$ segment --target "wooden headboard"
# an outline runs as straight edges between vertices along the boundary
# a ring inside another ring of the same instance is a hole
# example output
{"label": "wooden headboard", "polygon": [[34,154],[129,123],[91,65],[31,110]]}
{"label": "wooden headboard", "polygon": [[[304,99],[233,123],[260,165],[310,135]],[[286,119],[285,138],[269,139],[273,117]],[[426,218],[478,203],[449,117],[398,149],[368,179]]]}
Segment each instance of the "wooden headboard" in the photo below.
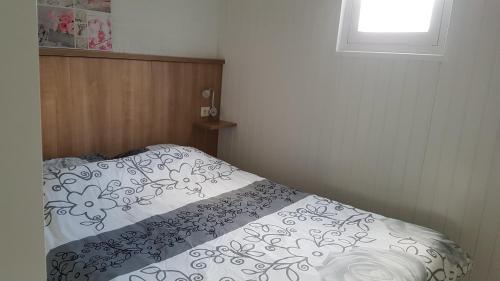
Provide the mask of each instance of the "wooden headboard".
{"label": "wooden headboard", "polygon": [[200,106],[210,106],[211,99],[204,99],[201,95],[202,89],[213,88],[216,94],[216,106],[220,107],[220,100],[223,60],[208,59],[181,58],[61,49],[50,49],[40,48],[40,66],[43,148],[44,159],[99,153],[110,156],[153,144],[170,143],[193,146],[215,155],[217,151],[218,135],[216,131],[204,131],[194,127],[193,123],[200,120]]}

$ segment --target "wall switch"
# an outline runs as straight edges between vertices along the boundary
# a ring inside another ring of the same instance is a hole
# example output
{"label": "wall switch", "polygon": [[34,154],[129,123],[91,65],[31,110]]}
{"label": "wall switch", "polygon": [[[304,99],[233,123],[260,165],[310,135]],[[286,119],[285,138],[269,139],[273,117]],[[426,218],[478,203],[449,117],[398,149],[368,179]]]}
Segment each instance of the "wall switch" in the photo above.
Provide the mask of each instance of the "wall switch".
{"label": "wall switch", "polygon": [[210,112],[210,107],[201,107],[201,116],[202,118],[207,117],[209,116]]}

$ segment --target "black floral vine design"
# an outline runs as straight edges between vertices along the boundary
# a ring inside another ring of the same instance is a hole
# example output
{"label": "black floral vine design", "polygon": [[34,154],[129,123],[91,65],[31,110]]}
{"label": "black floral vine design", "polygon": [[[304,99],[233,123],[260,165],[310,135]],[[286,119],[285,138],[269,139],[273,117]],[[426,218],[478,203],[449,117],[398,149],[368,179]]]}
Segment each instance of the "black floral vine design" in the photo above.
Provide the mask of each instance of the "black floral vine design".
{"label": "black floral vine design", "polygon": [[[351,206],[345,205],[335,201],[317,196],[314,197],[316,201],[314,205],[308,204],[303,208],[299,208],[294,211],[289,211],[279,212],[280,216],[284,217],[283,222],[286,225],[294,225],[297,223],[309,220],[315,222],[322,222],[324,227],[331,227],[336,229],[339,231],[345,231],[346,228],[355,224],[360,230],[366,233],[369,229],[368,225],[375,221],[373,213],[362,211]],[[347,211],[350,213],[349,217],[344,218],[341,214]]]}
{"label": "black floral vine design", "polygon": [[389,236],[395,239],[395,243],[390,245],[390,249],[397,250],[416,257],[424,264],[427,272],[428,281],[458,280],[464,277],[471,269],[471,263],[461,264],[465,261],[470,261],[470,257],[454,242],[450,240],[444,235],[432,229],[388,218],[383,218],[382,221],[389,231]]}
{"label": "black floral vine design", "polygon": [[[194,273],[189,275],[177,270],[163,270],[155,266],[150,266],[139,271],[147,278],[134,274],[129,277],[129,281],[151,281],[151,277],[156,278],[153,280],[160,281],[165,281],[169,280],[180,281],[199,281],[204,280],[204,276],[198,273]],[[231,277],[223,277],[218,280],[221,281],[236,281]]]}
{"label": "black floral vine design", "polygon": [[[54,215],[62,216],[67,215],[85,218],[79,223],[85,226],[94,226],[96,230],[100,231],[104,229],[104,223],[109,211],[119,208],[123,211],[129,211],[135,205],[151,205],[154,199],[173,189],[186,190],[188,195],[195,195],[201,198],[205,197],[203,187],[205,183],[216,183],[221,180],[231,180],[231,175],[239,169],[220,160],[211,157],[198,150],[190,148],[166,146],[162,149],[123,158],[75,166],[60,170],[56,169],[44,174],[45,196],[46,200],[44,210],[46,226],[50,225]],[[105,171],[113,169],[126,172],[129,182],[124,182],[120,179],[105,179],[104,174],[108,175],[112,173]],[[104,180],[108,180],[105,185],[97,185]],[[55,197],[59,198],[57,200],[47,199]],[[54,193],[61,193],[61,195],[54,195]]]}
{"label": "black floral vine design", "polygon": [[[390,245],[389,249],[400,251],[416,257],[424,264],[427,275],[427,281],[431,281],[462,280],[470,270],[470,264],[463,266],[459,263],[453,262],[448,263],[449,257],[444,252],[424,244],[410,237],[404,237],[391,233],[390,236],[397,238],[396,244]],[[424,248],[423,252],[420,248]]]}
{"label": "black floral vine design", "polygon": [[[217,264],[228,262],[233,265],[240,266],[249,265],[241,270],[250,280],[269,281],[272,272],[282,273],[283,278],[290,281],[300,281],[300,272],[304,272],[321,265],[331,251],[338,253],[343,253],[351,249],[358,247],[360,243],[371,243],[376,240],[368,235],[370,224],[374,222],[373,215],[327,199],[317,197],[314,205],[309,204],[304,208],[297,208],[294,212],[284,211],[277,213],[282,217],[283,227],[271,224],[251,223],[243,230],[248,236],[243,238],[244,242],[233,240],[227,245],[221,245],[211,249],[196,249],[189,252],[190,256],[196,259],[190,263],[193,269],[206,269],[208,261]],[[308,238],[298,238],[294,235],[297,231],[293,226],[300,222],[308,221],[322,222],[323,229],[310,229]],[[269,261],[267,252],[279,252],[279,259]],[[350,209],[351,215],[343,219],[335,211],[341,211]],[[355,233],[350,235],[346,233]]]}
{"label": "black floral vine design", "polygon": [[145,281],[150,280],[151,277],[155,278],[155,280],[159,281],[163,281],[167,280],[168,275],[169,279],[168,280],[183,281],[200,281],[204,279],[202,275],[198,273],[194,273],[189,275],[177,270],[163,270],[155,266],[151,266],[140,270],[140,272],[149,277],[146,279],[138,275],[132,275],[129,277],[129,281]]}
{"label": "black floral vine design", "polygon": [[[196,204],[192,207],[185,207],[156,218],[141,223],[119,233],[113,233],[111,237],[99,237],[85,241],[82,246],[75,248],[70,245],[64,245],[62,250],[55,249],[50,252],[47,258],[47,262],[50,266],[49,280],[74,280],[67,277],[76,275],[75,270],[82,270],[78,276],[87,278],[94,273],[105,272],[111,269],[118,268],[128,261],[134,258],[147,259],[152,263],[160,261],[166,257],[165,252],[182,244],[192,245],[191,236],[197,233],[204,237],[210,237],[215,238],[223,234],[227,225],[233,223],[244,216],[256,219],[260,218],[260,212],[271,207],[278,200],[280,205],[286,202],[294,202],[297,191],[272,182],[264,181],[250,188],[225,196],[215,199],[207,199],[212,202]],[[182,280],[202,280],[195,276],[185,275]],[[159,271],[154,274],[164,275]],[[153,273],[149,270],[143,273]],[[76,245],[81,245],[79,240]],[[68,248],[72,251],[63,250]]]}

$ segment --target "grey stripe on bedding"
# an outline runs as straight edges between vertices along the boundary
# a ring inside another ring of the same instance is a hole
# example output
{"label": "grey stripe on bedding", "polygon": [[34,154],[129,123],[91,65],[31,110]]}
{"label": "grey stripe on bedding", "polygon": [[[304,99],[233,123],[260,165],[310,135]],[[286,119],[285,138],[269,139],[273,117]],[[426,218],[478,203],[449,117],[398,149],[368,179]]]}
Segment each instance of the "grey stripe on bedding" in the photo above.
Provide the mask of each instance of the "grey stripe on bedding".
{"label": "grey stripe on bedding", "polygon": [[118,276],[138,270],[150,264],[165,260],[241,227],[264,216],[278,211],[283,208],[308,196],[309,195],[272,182],[264,180],[230,192],[211,198],[192,203],[170,212],[152,217],[137,223],[116,230],[71,242],[53,249],[47,254],[47,268],[48,280],[54,281],[59,280],[73,281],[78,280],[110,280]]}

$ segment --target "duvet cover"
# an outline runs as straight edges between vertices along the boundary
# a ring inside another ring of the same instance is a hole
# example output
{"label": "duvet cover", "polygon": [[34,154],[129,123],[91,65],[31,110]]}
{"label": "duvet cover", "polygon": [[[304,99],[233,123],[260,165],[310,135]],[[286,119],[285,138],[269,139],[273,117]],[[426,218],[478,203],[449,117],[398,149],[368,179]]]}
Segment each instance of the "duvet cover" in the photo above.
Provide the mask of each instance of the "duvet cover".
{"label": "duvet cover", "polygon": [[173,145],[158,145],[143,153],[113,160],[84,163],[63,168],[53,167],[44,171],[45,228],[47,280],[56,281],[96,280],[145,281],[226,281],[247,280],[270,281],[389,281],[450,281],[461,280],[470,271],[471,261],[458,245],[436,231],[358,209],[332,200],[293,189],[246,172],[193,148]]}

